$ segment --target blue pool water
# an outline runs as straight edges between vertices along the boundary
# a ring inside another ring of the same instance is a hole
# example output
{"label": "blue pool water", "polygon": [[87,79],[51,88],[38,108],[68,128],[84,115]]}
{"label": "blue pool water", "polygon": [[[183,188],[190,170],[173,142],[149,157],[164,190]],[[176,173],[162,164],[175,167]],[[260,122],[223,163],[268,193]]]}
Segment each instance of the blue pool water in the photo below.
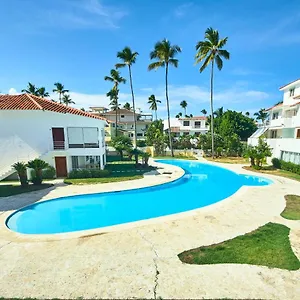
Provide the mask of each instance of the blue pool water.
{"label": "blue pool water", "polygon": [[91,229],[130,222],[163,216],[191,210],[212,204],[226,198],[234,193],[243,185],[254,186],[261,186],[271,184],[270,180],[261,177],[240,175],[226,169],[195,161],[173,160],[161,160],[161,162],[178,166],[184,169],[186,173],[183,177],[171,183],[164,184],[159,186],[125,191],[72,196],[59,198],[30,205],[12,214],[7,221],[7,226],[14,231],[27,234],[51,234],[68,232]]}

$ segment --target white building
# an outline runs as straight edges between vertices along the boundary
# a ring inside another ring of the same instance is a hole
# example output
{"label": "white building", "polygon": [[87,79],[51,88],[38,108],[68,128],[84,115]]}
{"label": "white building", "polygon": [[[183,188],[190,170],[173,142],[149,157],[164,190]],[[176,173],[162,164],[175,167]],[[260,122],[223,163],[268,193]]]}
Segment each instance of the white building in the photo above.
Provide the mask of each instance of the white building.
{"label": "white building", "polygon": [[[171,118],[170,123],[171,128],[171,132],[174,133],[175,137],[178,137],[184,135],[194,135],[198,136],[201,134],[205,134],[209,131],[209,127],[210,126],[206,125],[207,118],[204,116],[195,116],[197,117],[181,118]],[[164,130],[167,130],[169,126],[168,125],[168,120],[164,120]]]}
{"label": "white building", "polygon": [[283,93],[283,102],[266,110],[269,114],[269,118],[248,140],[248,144],[253,145],[257,145],[259,137],[263,135],[272,149],[273,157],[275,157],[298,164],[300,164],[300,79],[299,79],[281,87],[280,89]]}
{"label": "white building", "polygon": [[14,172],[11,165],[19,161],[28,161],[37,158],[44,160],[52,166],[56,168],[57,177],[65,177],[72,169],[85,168],[90,168],[103,169],[106,163],[104,132],[106,121],[102,118],[80,110],[73,108],[42,98],[27,94],[19,95],[0,95],[0,180],[5,178]]}
{"label": "white building", "polygon": [[[134,115],[133,111],[122,108],[117,110],[117,116],[118,130],[122,132],[126,135],[133,139],[134,135]],[[101,116],[107,120],[109,124],[106,130],[106,137],[107,137],[106,141],[110,141],[110,138],[114,136],[115,129],[116,115],[116,111],[113,110],[109,111],[102,107],[90,107],[92,114]],[[148,127],[152,121],[152,113],[143,113],[138,109],[136,109],[136,114],[137,138],[141,140],[145,139],[145,133]]]}

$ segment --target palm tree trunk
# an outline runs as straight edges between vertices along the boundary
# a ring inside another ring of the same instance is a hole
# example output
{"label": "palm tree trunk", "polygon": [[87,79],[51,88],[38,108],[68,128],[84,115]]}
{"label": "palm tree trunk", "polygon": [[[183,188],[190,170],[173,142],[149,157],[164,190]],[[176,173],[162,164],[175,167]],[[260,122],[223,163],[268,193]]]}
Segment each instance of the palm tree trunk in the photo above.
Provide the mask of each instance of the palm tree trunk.
{"label": "palm tree trunk", "polygon": [[166,65],[165,81],[166,89],[166,101],[167,105],[168,121],[168,129],[169,141],[171,153],[171,156],[174,157],[172,141],[171,134],[170,117],[169,101],[168,94],[168,62]]}
{"label": "palm tree trunk", "polygon": [[213,105],[213,85],[214,67],[214,58],[212,61],[211,75],[210,84],[210,97],[211,115],[211,129],[212,147],[212,157],[214,160],[214,122]]}
{"label": "palm tree trunk", "polygon": [[185,115],[186,117],[186,108],[184,108]]}
{"label": "palm tree trunk", "polygon": [[157,122],[157,110],[155,110],[155,118]]}
{"label": "palm tree trunk", "polygon": [[130,83],[131,92],[132,96],[133,113],[134,121],[134,148],[136,148],[137,144],[137,130],[136,121],[135,106],[135,102],[133,88],[132,80],[131,67],[132,66],[128,65],[129,69]]}
{"label": "palm tree trunk", "polygon": [[61,105],[61,93],[59,93],[59,101]]}

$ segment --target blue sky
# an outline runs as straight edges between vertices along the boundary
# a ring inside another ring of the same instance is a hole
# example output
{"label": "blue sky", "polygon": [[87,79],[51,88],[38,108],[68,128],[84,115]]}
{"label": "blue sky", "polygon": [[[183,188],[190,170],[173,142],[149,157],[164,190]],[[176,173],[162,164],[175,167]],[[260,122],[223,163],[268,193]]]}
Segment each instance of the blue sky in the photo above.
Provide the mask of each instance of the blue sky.
{"label": "blue sky", "polygon": [[[162,70],[148,72],[149,54],[155,42],[166,37],[173,43],[182,47],[182,53],[178,55],[179,63],[178,69],[171,68],[169,76],[171,112],[174,115],[180,111],[179,101],[188,100],[188,112],[198,116],[203,108],[209,109],[209,71],[199,74],[199,67],[194,65],[195,46],[196,42],[203,39],[206,28],[211,26],[219,31],[221,37],[228,36],[227,50],[231,53],[231,59],[225,62],[222,72],[216,72],[215,83],[215,107],[254,112],[260,108],[271,106],[283,98],[278,89],[281,85],[299,78],[300,62],[300,1],[296,0],[254,0],[250,1],[234,0],[213,1],[147,0],[21,0],[1,0],[0,5],[0,33],[1,37],[0,74],[0,92],[6,93],[15,91],[19,92],[26,87],[28,81],[52,91],[54,82],[60,81],[70,90],[77,107],[83,107],[107,105],[106,92],[111,88],[111,84],[103,80],[117,61],[116,52],[128,45],[140,54],[133,68],[133,78],[138,107],[145,111],[148,107],[147,100],[148,96],[153,93],[163,102],[159,108],[159,116],[164,117],[166,113],[164,97],[164,74]],[[120,87],[120,102],[130,101],[129,84]],[[127,69],[122,69],[122,75],[128,79]]]}

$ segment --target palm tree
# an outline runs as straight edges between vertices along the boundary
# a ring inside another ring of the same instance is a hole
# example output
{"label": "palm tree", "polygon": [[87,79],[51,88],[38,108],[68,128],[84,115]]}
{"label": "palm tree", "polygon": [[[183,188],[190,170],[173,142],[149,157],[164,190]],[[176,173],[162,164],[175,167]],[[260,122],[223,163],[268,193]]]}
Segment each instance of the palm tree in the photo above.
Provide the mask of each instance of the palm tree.
{"label": "palm tree", "polygon": [[219,31],[215,30],[210,27],[205,32],[205,37],[204,41],[199,41],[196,46],[197,53],[195,57],[196,63],[201,63],[204,59],[204,62],[200,68],[200,72],[203,72],[211,62],[210,86],[210,95],[211,117],[211,124],[212,148],[212,156],[214,159],[214,139],[213,116],[213,90],[214,68],[214,63],[216,63],[219,70],[221,70],[223,66],[223,62],[222,57],[226,59],[230,59],[230,53],[226,50],[222,49],[225,45],[228,39],[227,37],[223,39],[219,39]]}
{"label": "palm tree", "polygon": [[62,98],[62,102],[67,106],[70,104],[75,104],[75,102],[71,99],[69,94],[64,94]]}
{"label": "palm tree", "polygon": [[269,114],[266,112],[264,108],[260,109],[258,112],[254,113],[254,116],[256,116],[256,120],[261,120],[262,122],[263,123],[264,123],[266,119],[267,119]]}
{"label": "palm tree", "polygon": [[205,117],[207,113],[208,112],[204,109],[202,109],[201,112]]}
{"label": "palm tree", "polygon": [[46,91],[45,87],[40,87],[38,90],[38,96],[43,97],[41,98],[48,97],[49,97],[49,93],[47,92]]}
{"label": "palm tree", "polygon": [[246,112],[245,113],[245,114],[248,118],[250,115],[250,113],[248,111]]}
{"label": "palm tree", "polygon": [[137,145],[137,131],[136,124],[135,105],[135,101],[133,88],[132,77],[132,73],[131,68],[132,66],[136,61],[137,56],[139,55],[138,52],[132,52],[132,51],[129,47],[125,47],[123,50],[117,53],[117,57],[123,61],[123,63],[118,63],[116,64],[116,68],[120,68],[128,66],[130,82],[130,85],[132,97],[132,103],[134,122],[134,147],[138,146]]}
{"label": "palm tree", "polygon": [[148,104],[150,104],[150,105],[149,109],[153,111],[155,111],[155,118],[157,121],[157,103],[161,103],[161,101],[157,99],[156,99],[154,94],[153,94],[149,96],[148,100]]}
{"label": "palm tree", "polygon": [[55,83],[54,84],[56,88],[52,91],[58,94],[59,94],[59,102],[62,103],[62,95],[64,95],[64,94],[69,92],[70,91],[66,89],[63,87],[65,86],[60,83],[59,82]]}
{"label": "palm tree", "polygon": [[105,95],[110,98],[110,103],[108,104],[112,107],[110,108],[116,112],[115,125],[115,136],[117,136],[117,134],[118,112],[119,108],[118,97],[119,90],[116,88],[114,87]]}
{"label": "palm tree", "polygon": [[48,168],[49,166],[50,165],[46,162],[40,159],[35,159],[33,160],[28,162],[27,167],[33,169],[35,173],[35,177],[32,180],[33,183],[39,185],[41,184],[43,179],[42,176],[42,170]]}
{"label": "palm tree", "polygon": [[184,99],[180,104],[180,105],[184,110],[184,114],[186,117],[186,109],[188,104],[187,103]]}
{"label": "palm tree", "polygon": [[124,109],[131,110],[131,108],[130,103],[126,102],[123,106]]}
{"label": "palm tree", "polygon": [[39,96],[39,89],[33,84],[29,82],[28,81],[28,85],[26,89],[22,89],[21,92],[24,93],[31,94],[37,96]]}
{"label": "palm tree", "polygon": [[155,70],[161,67],[165,68],[165,87],[166,99],[168,118],[168,128],[169,142],[171,151],[171,155],[174,157],[172,142],[171,132],[170,115],[169,101],[168,94],[168,76],[169,66],[173,65],[176,69],[178,66],[178,59],[174,59],[176,55],[181,52],[181,48],[177,45],[172,45],[167,39],[163,39],[155,44],[154,49],[150,54],[150,59],[156,59],[156,61],[152,63],[148,66],[148,71]]}
{"label": "palm tree", "polygon": [[177,118],[181,118],[182,116],[182,112],[180,112],[174,117]]}
{"label": "palm tree", "polygon": [[126,79],[121,76],[119,71],[114,69],[111,69],[110,74],[110,76],[106,76],[105,75],[104,80],[109,81],[114,83],[114,85],[112,89],[107,93],[107,96],[110,97],[111,102],[114,101],[114,104],[116,112],[116,135],[117,137],[117,117],[119,105],[118,102],[118,97],[119,91],[118,87],[120,83],[126,83]]}
{"label": "palm tree", "polygon": [[222,117],[224,113],[224,111],[223,107],[221,107],[217,109],[213,114],[214,116],[218,117]]}
{"label": "palm tree", "polygon": [[12,165],[15,171],[17,171],[20,182],[22,187],[26,186],[28,185],[27,174],[27,165],[23,162],[18,162]]}

